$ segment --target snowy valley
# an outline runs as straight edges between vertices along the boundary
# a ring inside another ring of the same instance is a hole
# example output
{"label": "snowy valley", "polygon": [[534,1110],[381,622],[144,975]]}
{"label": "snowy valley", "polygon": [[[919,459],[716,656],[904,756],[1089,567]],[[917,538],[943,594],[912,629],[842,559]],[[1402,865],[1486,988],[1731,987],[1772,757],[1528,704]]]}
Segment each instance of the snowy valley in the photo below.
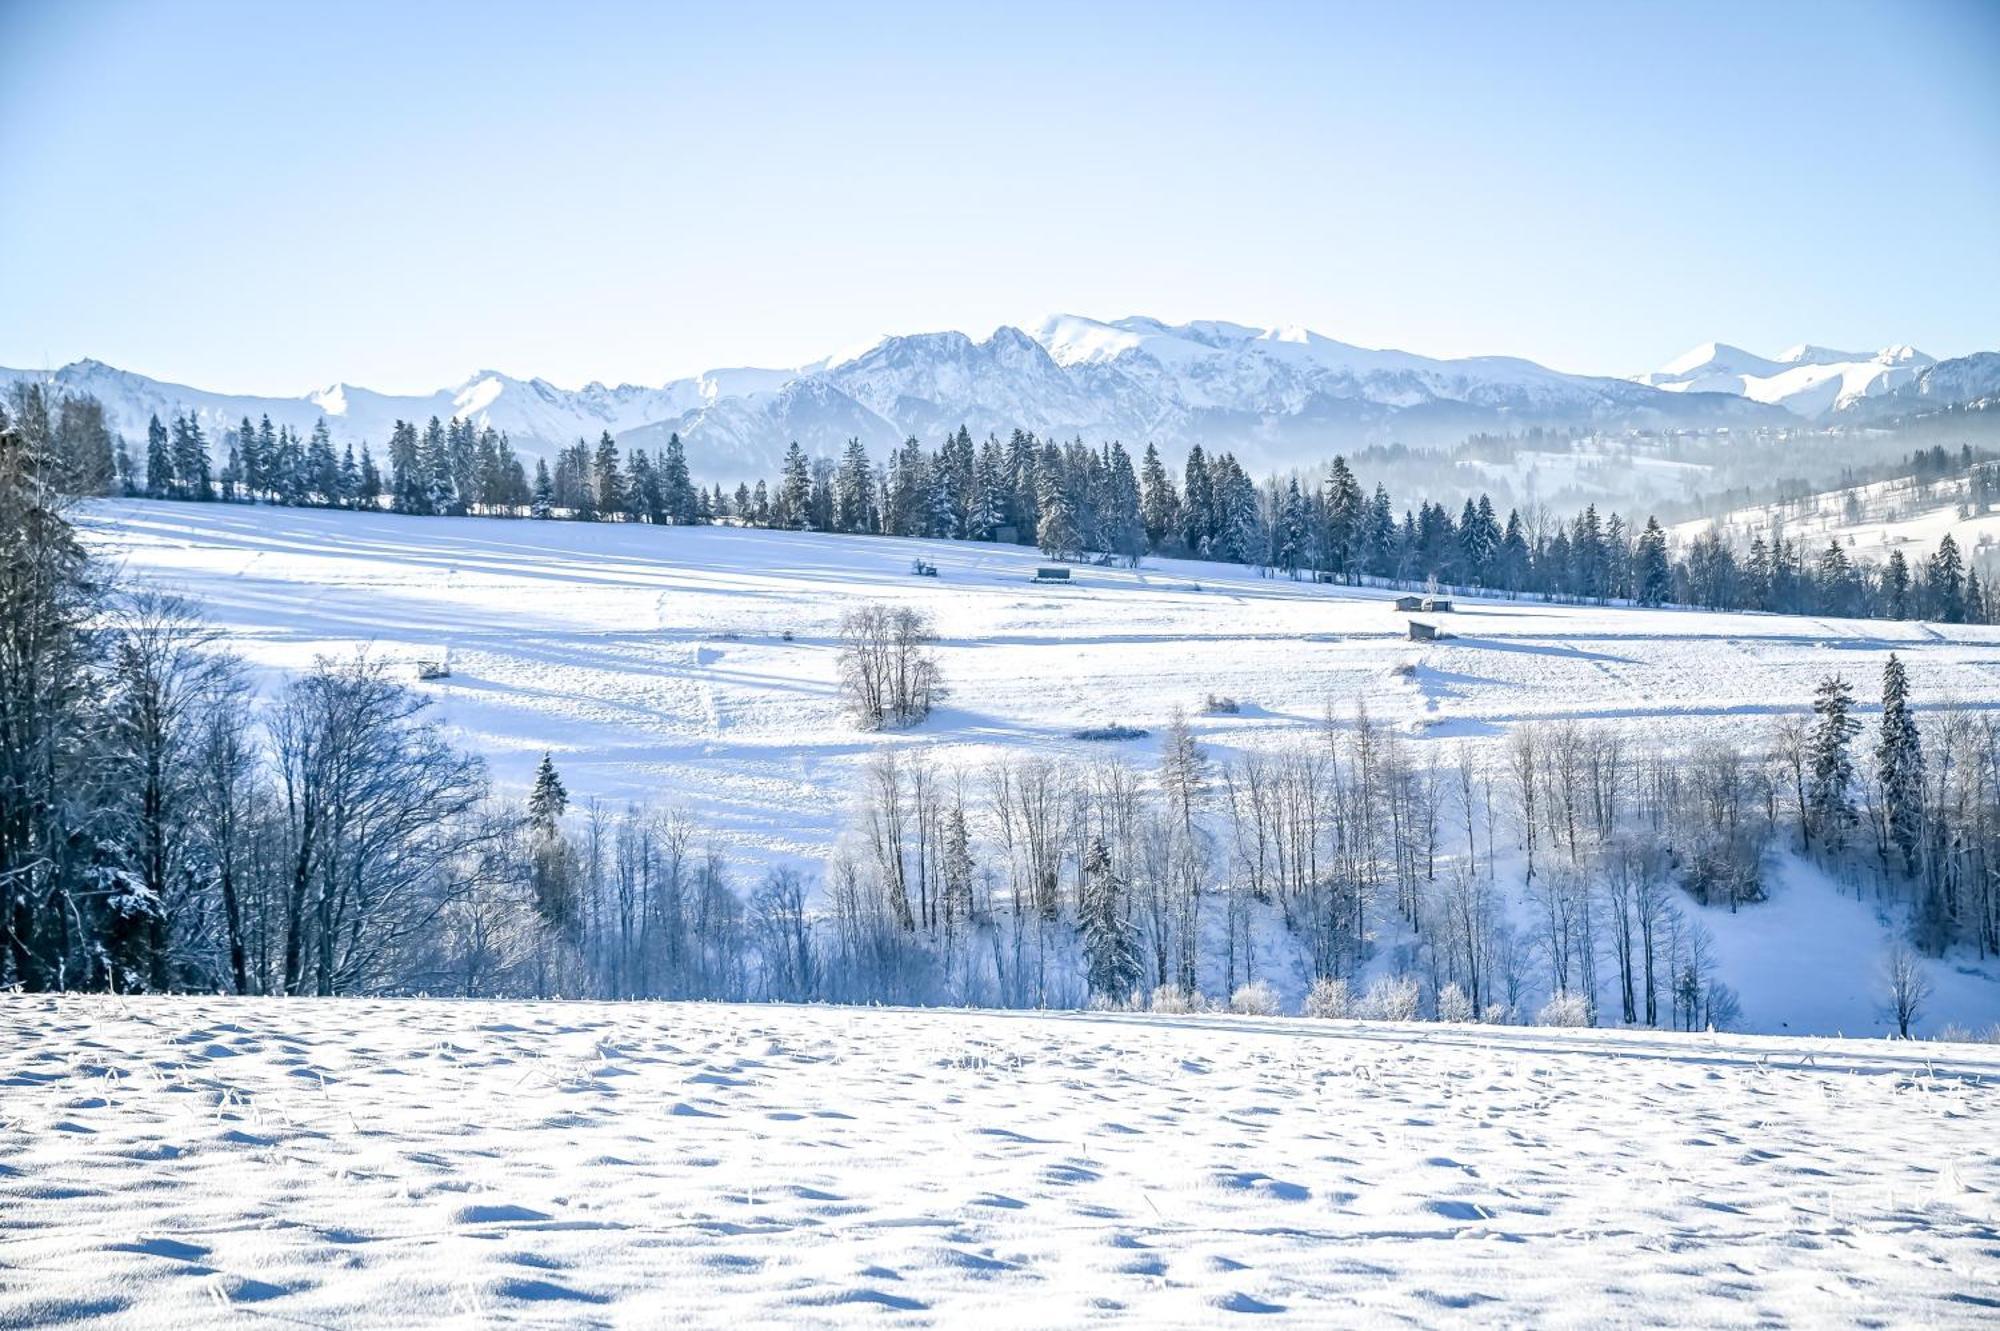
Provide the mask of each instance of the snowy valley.
{"label": "snowy valley", "polygon": [[[1221,811],[1222,781],[1245,779],[1245,761],[1354,738],[1361,717],[1401,750],[1411,781],[1450,786],[1461,763],[1487,773],[1491,793],[1472,819],[1473,863],[1499,864],[1495,911],[1521,941],[1514,1020],[1530,1019],[1550,993],[1505,781],[1511,738],[1528,728],[1569,746],[1591,736],[1689,761],[1730,743],[1761,751],[1783,717],[1802,716],[1823,676],[1845,673],[1866,703],[1891,651],[1907,662],[1913,697],[1924,709],[1990,710],[2000,628],[1463,598],[1441,615],[1399,613],[1391,589],[1333,587],[1208,562],[1149,559],[1136,569],[1079,565],[1061,585],[1032,581],[1043,559],[1021,547],[704,526],[508,521],[135,501],[93,501],[80,516],[89,545],[132,583],[186,593],[258,673],[267,698],[316,662],[366,652],[422,693],[456,745],[487,760],[503,789],[524,794],[545,751],[580,804],[595,798],[610,821],[631,805],[687,812],[700,840],[726,851],[744,893],[768,870],[789,867],[824,885],[855,855],[867,789],[883,752],[961,792],[982,828],[993,774],[1051,760],[1079,774],[1121,765],[1149,784],[1176,710],[1217,772],[1215,872],[1240,882],[1246,863]],[[1770,900],[1732,907],[1675,893],[1677,913],[1705,936],[1703,963],[1741,1008],[1729,1021],[1747,1030],[1871,1035],[1896,1029],[1883,997],[1882,957],[1905,927],[1906,907],[1865,881],[1836,882],[1779,838],[1768,874]],[[841,703],[837,662],[843,616],[868,603],[912,608],[932,618],[948,697],[923,725],[883,735],[857,730]],[[1216,996],[1261,979],[1286,1011],[1304,1005],[1315,968],[1303,937],[1269,903],[1209,912],[1196,965],[1198,987]],[[1921,961],[1930,995],[1914,1029],[1976,1031],[2000,1019],[2000,964],[1960,949]],[[1371,910],[1354,996],[1402,974],[1434,974],[1429,946],[1386,902]],[[1440,792],[1428,807],[1446,856],[1469,835],[1462,808]],[[1063,943],[1044,1002],[1083,1002],[1073,942]],[[1410,642],[1412,617],[1445,629],[1439,641]],[[417,681],[423,660],[449,661],[448,678]],[[1116,727],[1144,733],[1110,743],[1081,736]],[[1602,1011],[1617,1019],[1608,973]]]}

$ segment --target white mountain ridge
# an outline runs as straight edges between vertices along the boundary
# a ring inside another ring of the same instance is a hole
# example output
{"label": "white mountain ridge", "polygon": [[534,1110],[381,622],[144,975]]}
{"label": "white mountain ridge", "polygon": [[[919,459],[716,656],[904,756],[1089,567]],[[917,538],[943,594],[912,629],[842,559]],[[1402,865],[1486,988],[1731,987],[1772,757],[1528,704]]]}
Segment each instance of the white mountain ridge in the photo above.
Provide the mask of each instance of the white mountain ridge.
{"label": "white mountain ridge", "polygon": [[1883,396],[1912,383],[1938,362],[1908,345],[1888,347],[1871,354],[1841,351],[1807,344],[1796,345],[1770,360],[1726,343],[1711,342],[1698,345],[1653,373],[1635,377],[1635,382],[1671,392],[1724,393],[1783,408],[1811,420],[1851,408],[1866,399]]}
{"label": "white mountain ridge", "polygon": [[[0,369],[0,381],[34,377],[98,396],[128,439],[142,439],[149,417],[192,410],[216,441],[248,415],[306,432],[323,417],[339,442],[383,446],[395,421],[463,416],[506,433],[531,457],[608,431],[627,447],[656,447],[678,432],[701,478],[727,482],[772,475],[793,439],[813,454],[834,454],[852,437],[879,451],[911,435],[930,441],[965,424],[976,438],[1024,427],[1046,437],[1153,442],[1175,457],[1194,444],[1233,451],[1254,470],[1323,460],[1331,451],[1371,442],[1449,444],[1475,431],[1536,427],[1617,429],[1798,423],[1847,399],[1905,385],[1933,362],[1908,348],[1870,359],[1804,346],[1773,362],[1720,344],[1698,349],[1657,374],[1635,380],[1568,374],[1508,356],[1447,359],[1349,345],[1299,327],[1259,328],[1215,320],[1173,325],[1140,316],[1110,321],[1056,314],[1028,330],[1004,325],[982,341],[954,331],[885,337],[861,351],[796,368],[726,368],[653,386],[591,383],[578,390],[486,370],[430,395],[389,395],[340,382],[296,398],[233,395],[168,383],[85,359],[52,372]],[[1869,365],[1882,381],[1877,389],[1856,366]]]}

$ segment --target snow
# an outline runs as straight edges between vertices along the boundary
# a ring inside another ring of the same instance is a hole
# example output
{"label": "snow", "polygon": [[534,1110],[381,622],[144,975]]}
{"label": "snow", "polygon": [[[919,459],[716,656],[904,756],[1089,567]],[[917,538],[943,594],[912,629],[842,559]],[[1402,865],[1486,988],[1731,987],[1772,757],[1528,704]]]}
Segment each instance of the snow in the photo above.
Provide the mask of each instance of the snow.
{"label": "snow", "polygon": [[1636,382],[1671,392],[1726,393],[1781,407],[1806,418],[1817,418],[1915,382],[1936,361],[1910,346],[1893,346],[1873,354],[1841,352],[1804,343],[1791,348],[1772,361],[1727,344],[1712,342],[1697,346],[1654,373],[1636,377]]}
{"label": "snow", "polygon": [[[487,758],[501,786],[521,793],[547,749],[576,797],[687,808],[739,862],[819,865],[842,832],[863,765],[882,744],[904,746],[977,780],[994,762],[1038,754],[1155,765],[1160,730],[1178,706],[1216,759],[1309,738],[1363,709],[1447,765],[1462,742],[1487,758],[1516,724],[1561,718],[1624,727],[1647,745],[1684,746],[1715,737],[1750,744],[1773,716],[1804,710],[1819,679],[1838,670],[1867,698],[1890,650],[1904,657],[1918,703],[1995,708],[1997,628],[1460,599],[1443,642],[1412,644],[1386,590],[1323,587],[1208,563],[1150,559],[1138,570],[1078,566],[1068,587],[1031,584],[1038,554],[1018,547],[748,530],[412,517],[274,508],[121,501],[91,503],[80,516],[88,541],[132,578],[189,592],[271,688],[320,657],[372,651],[427,693],[456,743]],[[1710,925],[1724,954],[1720,977],[1744,994],[1749,1028],[1878,1033],[1885,1028],[1874,967],[1895,926],[1878,911],[1854,912],[1822,878],[1784,874],[1773,902]],[[858,733],[841,715],[835,689],[836,636],[843,612],[868,600],[913,605],[935,616],[950,699],[922,728],[886,737]],[[2000,1022],[2000,962],[1961,976],[1959,957],[1929,963],[1940,998],[1919,1028]],[[1151,729],[1148,739],[1112,745],[1074,740],[1076,729],[1114,724]],[[419,684],[415,661],[449,649],[451,678]],[[1199,715],[1209,693],[1242,699],[1238,716]],[[1840,938],[1809,945],[1809,926],[1839,918]],[[937,579],[909,576],[916,557],[939,567]]]}
{"label": "snow", "polygon": [[1982,1325],[1999,1305],[2000,1050],[1984,1047],[1208,1017],[1081,1016],[813,1008],[421,1001],[36,998],[0,997],[0,1324],[206,1327],[240,1316],[290,1325],[1076,1326],[1216,1327],[1253,1315],[1272,1325]]}

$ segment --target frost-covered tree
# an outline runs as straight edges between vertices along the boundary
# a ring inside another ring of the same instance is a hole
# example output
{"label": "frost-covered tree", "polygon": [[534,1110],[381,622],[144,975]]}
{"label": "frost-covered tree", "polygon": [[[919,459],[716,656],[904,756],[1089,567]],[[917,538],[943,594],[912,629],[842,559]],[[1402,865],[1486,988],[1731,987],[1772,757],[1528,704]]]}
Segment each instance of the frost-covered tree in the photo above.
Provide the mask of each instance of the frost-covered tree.
{"label": "frost-covered tree", "polygon": [[1883,833],[1901,853],[1906,874],[1915,872],[1921,832],[1924,779],[1924,760],[1921,737],[1909,706],[1907,674],[1902,663],[1893,652],[1885,663],[1882,688],[1882,714],[1875,751],[1876,777],[1881,798]]}
{"label": "frost-covered tree", "polygon": [[1113,864],[1111,854],[1101,834],[1092,838],[1083,858],[1080,924],[1089,988],[1094,997],[1114,1002],[1129,1000],[1142,982],[1144,968],[1138,938],[1126,911],[1124,886]]}
{"label": "frost-covered tree", "polygon": [[1846,681],[1837,675],[1824,679],[1816,689],[1812,709],[1816,718],[1809,739],[1809,766],[1806,792],[1807,810],[1806,825],[1828,851],[1840,851],[1856,818],[1852,802],[1853,762],[1849,743],[1861,726],[1851,715],[1854,698]]}

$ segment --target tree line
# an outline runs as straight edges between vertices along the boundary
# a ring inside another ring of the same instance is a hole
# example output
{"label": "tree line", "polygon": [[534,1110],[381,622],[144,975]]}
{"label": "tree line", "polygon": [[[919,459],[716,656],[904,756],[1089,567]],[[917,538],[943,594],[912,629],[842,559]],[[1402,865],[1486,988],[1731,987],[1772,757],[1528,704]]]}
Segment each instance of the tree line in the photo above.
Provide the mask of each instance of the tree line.
{"label": "tree line", "polygon": [[[738,864],[688,811],[571,802],[554,759],[545,757],[525,801],[498,798],[479,759],[452,748],[415,692],[368,656],[324,661],[263,697],[187,601],[113,585],[69,527],[55,453],[0,415],[0,988],[315,994],[408,992],[1187,1007],[1207,992],[1263,1008],[1272,981],[1310,980],[1309,1009],[1322,1014],[1721,1027],[1737,1015],[1697,908],[1756,909],[1782,843],[1818,860],[1846,887],[1906,913],[1918,949],[2000,948],[2000,725],[1982,712],[1940,706],[1917,716],[1901,661],[1885,662],[1879,721],[1864,726],[1845,680],[1823,680],[1808,710],[1779,720],[1767,735],[1709,739],[1684,752],[1576,721],[1522,725],[1488,749],[1411,741],[1357,713],[1271,747],[1217,756],[1176,713],[1148,758],[1019,756],[968,770],[885,745],[857,773],[842,834],[818,872]],[[923,653],[924,625],[858,615],[845,630],[854,675],[873,677],[874,725],[943,688]]]}
{"label": "tree line", "polygon": [[[1366,492],[1340,456],[1320,474],[1297,471],[1256,484],[1231,455],[1192,448],[1177,477],[1149,444],[1136,464],[1122,444],[1055,443],[1021,430],[976,444],[963,426],[932,451],[912,437],[878,464],[857,439],[837,458],[809,457],[795,441],[773,481],[705,488],[692,480],[683,442],[673,433],[655,456],[640,448],[625,456],[608,431],[592,446],[581,440],[527,470],[504,433],[461,419],[395,423],[385,476],[367,444],[336,453],[323,420],[304,438],[263,418],[226,432],[221,473],[210,476],[208,442],[192,413],[150,422],[144,472],[135,472],[122,442],[105,427],[102,407],[86,396],[54,396],[32,383],[15,387],[12,411],[20,427],[49,441],[70,493],[388,509],[397,512],[690,525],[723,520],[782,529],[1020,543],[1053,558],[1175,556],[1244,564],[1273,575],[1341,583],[1437,584],[1466,590],[1571,601],[1971,623],[1991,622],[1993,598],[1950,535],[1914,565],[1897,549],[1879,567],[1853,559],[1837,540],[1817,550],[1779,533],[1737,547],[1710,530],[1675,548],[1655,518],[1637,525],[1588,505],[1565,522],[1536,505],[1501,516],[1483,493],[1456,512],[1427,500],[1401,510],[1381,483]],[[1918,457],[1931,471],[1951,465],[1950,455],[1936,449]]]}

